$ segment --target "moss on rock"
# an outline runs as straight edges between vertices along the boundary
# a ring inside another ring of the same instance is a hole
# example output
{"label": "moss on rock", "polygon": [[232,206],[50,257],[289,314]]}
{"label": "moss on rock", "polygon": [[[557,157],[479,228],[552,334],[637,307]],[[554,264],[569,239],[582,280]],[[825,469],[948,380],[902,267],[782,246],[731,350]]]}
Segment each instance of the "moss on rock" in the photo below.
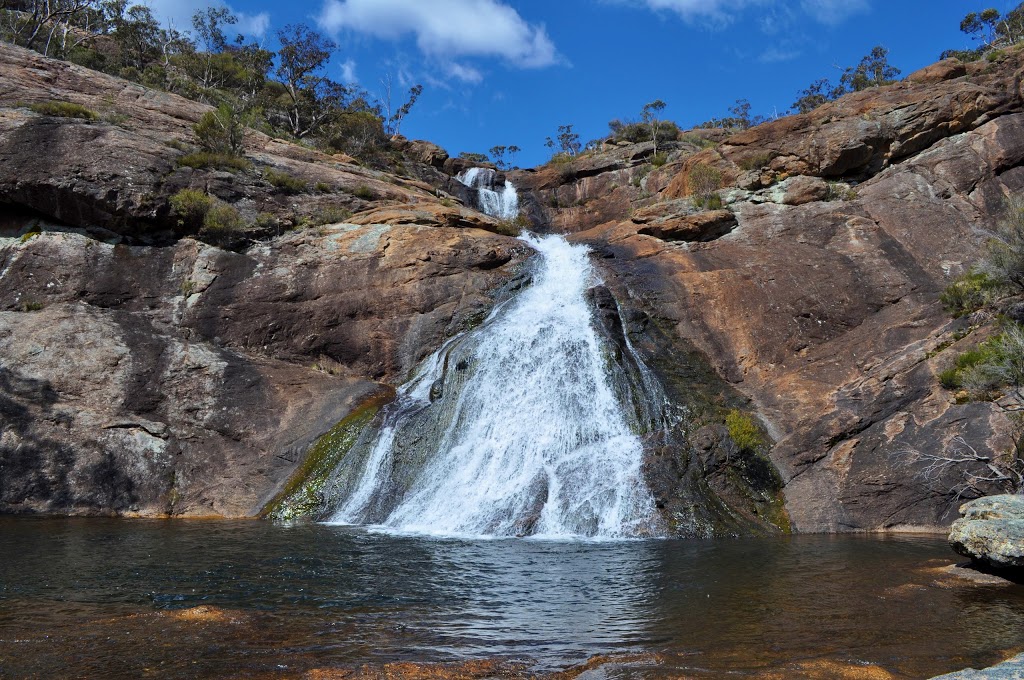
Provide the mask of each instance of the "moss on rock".
{"label": "moss on rock", "polygon": [[293,473],[283,488],[260,512],[259,517],[283,521],[289,521],[312,516],[324,506],[323,490],[333,471],[356,442],[362,432],[381,408],[393,395],[389,393],[374,396],[360,405],[310,446],[302,463]]}

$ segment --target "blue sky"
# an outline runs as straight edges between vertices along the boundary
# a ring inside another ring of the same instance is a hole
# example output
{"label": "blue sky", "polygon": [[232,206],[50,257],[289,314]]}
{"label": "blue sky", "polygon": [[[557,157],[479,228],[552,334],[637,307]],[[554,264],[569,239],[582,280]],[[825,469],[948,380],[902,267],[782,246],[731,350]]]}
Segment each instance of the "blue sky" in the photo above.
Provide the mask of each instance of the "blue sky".
{"label": "blue sky", "polygon": [[[229,7],[241,17],[240,29],[275,48],[274,31],[288,23],[306,22],[335,39],[340,46],[330,66],[333,78],[356,82],[373,93],[382,93],[381,79],[390,75],[400,99],[411,84],[423,83],[424,93],[401,129],[407,137],[433,140],[454,155],[461,151],[485,152],[494,145],[517,145],[523,149],[516,162],[524,167],[544,162],[550,153],[542,144],[562,124],[573,124],[584,141],[606,135],[609,119],[637,117],[644,103],[661,98],[668,105],[663,115],[685,127],[725,114],[739,97],[750,100],[754,114],[783,114],[807,85],[822,76],[837,80],[842,66],[855,64],[878,43],[890,49],[890,62],[907,74],[936,60],[942,49],[970,46],[970,40],[959,31],[959,22],[967,12],[993,6],[1004,12],[1018,3],[998,0],[977,3],[970,0],[292,0],[287,4],[271,0],[230,0]],[[192,10],[212,4],[203,0],[148,0],[159,15],[185,28]]]}

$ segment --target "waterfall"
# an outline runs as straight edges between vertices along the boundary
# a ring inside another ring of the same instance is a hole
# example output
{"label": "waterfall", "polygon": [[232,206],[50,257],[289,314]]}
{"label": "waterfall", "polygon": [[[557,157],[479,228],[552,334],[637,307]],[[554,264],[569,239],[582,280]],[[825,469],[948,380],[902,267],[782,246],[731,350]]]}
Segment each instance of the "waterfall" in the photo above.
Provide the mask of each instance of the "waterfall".
{"label": "waterfall", "polygon": [[506,179],[500,189],[496,186],[497,174],[495,170],[484,168],[471,168],[457,175],[456,179],[465,185],[476,190],[481,211],[489,215],[504,219],[514,219],[518,213],[518,196],[515,188],[511,182]]}
{"label": "waterfall", "polygon": [[[531,286],[495,309],[479,328],[451,340],[428,359],[387,410],[379,431],[355,445],[330,482],[327,495],[337,500],[330,518],[331,523],[375,525],[403,532],[467,536],[626,537],[658,534],[658,513],[642,475],[643,447],[624,408],[626,379],[605,339],[598,333],[585,293],[596,282],[585,245],[571,245],[562,236],[522,236],[540,255]],[[493,214],[515,216],[516,193],[509,183],[501,194],[483,186],[493,179],[493,171],[468,171],[462,181],[480,188],[481,202]]]}

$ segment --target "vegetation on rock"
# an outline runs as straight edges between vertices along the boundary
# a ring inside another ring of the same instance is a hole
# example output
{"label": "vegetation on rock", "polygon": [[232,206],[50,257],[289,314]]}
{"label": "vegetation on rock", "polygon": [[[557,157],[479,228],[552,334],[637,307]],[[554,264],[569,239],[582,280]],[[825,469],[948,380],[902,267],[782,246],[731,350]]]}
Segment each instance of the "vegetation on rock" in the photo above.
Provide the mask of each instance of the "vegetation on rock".
{"label": "vegetation on rock", "polygon": [[[330,152],[341,151],[375,164],[386,165],[394,161],[384,152],[424,89],[414,84],[405,103],[393,107],[390,91],[384,101],[376,101],[357,86],[336,82],[326,75],[336,44],[305,25],[289,25],[277,33],[281,48],[276,54],[242,35],[229,35],[238,20],[226,7],[206,8],[194,13],[190,35],[170,27],[162,28],[151,10],[143,4],[130,4],[129,0],[17,0],[0,8],[0,38],[58,58],[216,106],[218,110],[205,115],[196,127],[197,140],[204,151],[234,155],[241,152],[243,126],[257,127],[268,133],[317,146]],[[96,119],[96,113],[63,101],[39,105],[41,114]]]}
{"label": "vegetation on rock", "polygon": [[55,117],[76,118],[86,120],[95,120],[99,117],[97,113],[81,105],[69,102],[61,101],[50,101],[32,104],[28,107],[37,114]]}

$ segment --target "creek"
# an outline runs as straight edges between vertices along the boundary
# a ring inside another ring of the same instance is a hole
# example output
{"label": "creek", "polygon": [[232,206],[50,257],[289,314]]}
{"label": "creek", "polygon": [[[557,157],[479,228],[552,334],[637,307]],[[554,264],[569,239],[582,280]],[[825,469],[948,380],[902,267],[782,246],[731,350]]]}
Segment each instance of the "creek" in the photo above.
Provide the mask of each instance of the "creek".
{"label": "creek", "polygon": [[294,677],[306,670],[403,661],[446,662],[474,659],[517,659],[539,673],[585,661],[594,654],[653,653],[665,657],[654,676],[749,677],[796,662],[829,662],[848,665],[878,664],[899,677],[916,678],[999,661],[1007,650],[1024,648],[1024,592],[1019,588],[976,587],[943,576],[939,569],[955,557],[938,537],[811,536],[729,540],[558,541],[531,539],[469,540],[400,536],[357,528],[309,524],[282,526],[271,523],[100,519],[31,519],[3,517],[0,526],[0,677]]}

